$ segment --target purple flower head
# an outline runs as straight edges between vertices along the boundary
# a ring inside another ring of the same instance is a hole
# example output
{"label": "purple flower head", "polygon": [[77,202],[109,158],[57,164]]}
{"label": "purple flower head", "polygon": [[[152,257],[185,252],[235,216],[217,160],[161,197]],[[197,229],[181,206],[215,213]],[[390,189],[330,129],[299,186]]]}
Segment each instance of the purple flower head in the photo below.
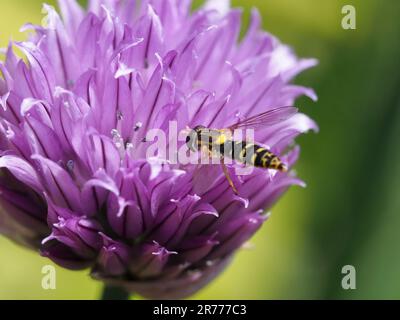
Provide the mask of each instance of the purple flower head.
{"label": "purple flower head", "polygon": [[[22,30],[32,30],[29,41],[10,44],[0,65],[0,232],[22,244],[40,250],[41,254],[66,268],[75,270],[90,268],[94,277],[152,298],[182,298],[193,294],[217,276],[231,260],[233,255],[261,226],[266,219],[262,212],[272,206],[290,186],[303,184],[294,174],[256,168],[250,175],[237,177],[233,165],[229,167],[239,195],[233,192],[219,165],[174,165],[146,158],[146,133],[154,127],[169,132],[169,121],[175,120],[180,130],[197,125],[219,128],[230,126],[237,116],[250,117],[279,106],[291,106],[299,96],[305,95],[316,100],[313,90],[289,83],[297,74],[317,63],[312,59],[298,59],[291,50],[272,36],[260,30],[260,14],[253,9],[249,31],[240,41],[241,12],[228,6],[226,1],[208,1],[204,7],[191,13],[191,0],[91,0],[86,10],[72,0],[60,0],[61,17],[52,7],[44,5],[47,15],[46,27],[27,25]],[[316,124],[305,115],[298,113],[293,117],[257,131],[255,140],[270,147],[291,169],[299,156],[299,147],[292,147],[297,136],[310,130],[317,130]],[[25,60],[14,54],[13,46],[24,52]]]}

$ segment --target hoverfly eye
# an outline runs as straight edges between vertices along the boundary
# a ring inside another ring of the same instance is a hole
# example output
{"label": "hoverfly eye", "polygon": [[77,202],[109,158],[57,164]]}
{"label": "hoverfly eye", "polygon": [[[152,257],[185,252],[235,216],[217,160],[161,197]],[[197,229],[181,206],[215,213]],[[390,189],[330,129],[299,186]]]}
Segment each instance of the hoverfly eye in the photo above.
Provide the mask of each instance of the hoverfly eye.
{"label": "hoverfly eye", "polygon": [[186,138],[186,144],[188,148],[192,151],[196,151],[197,150],[196,145],[198,140],[197,139],[197,132],[194,130],[192,130]]}

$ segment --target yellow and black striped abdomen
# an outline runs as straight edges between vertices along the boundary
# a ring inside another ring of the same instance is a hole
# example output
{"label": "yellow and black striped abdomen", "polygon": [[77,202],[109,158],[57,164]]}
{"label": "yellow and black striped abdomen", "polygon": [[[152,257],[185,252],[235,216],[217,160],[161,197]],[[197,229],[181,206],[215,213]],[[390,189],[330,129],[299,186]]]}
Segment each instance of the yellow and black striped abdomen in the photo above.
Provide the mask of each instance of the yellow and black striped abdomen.
{"label": "yellow and black striped abdomen", "polygon": [[198,130],[198,146],[199,150],[203,145],[208,149],[211,154],[217,154],[223,157],[230,158],[238,162],[260,168],[271,169],[282,171],[287,171],[287,168],[279,158],[269,150],[256,144],[244,141],[236,141],[232,139],[222,131],[214,130],[205,128],[205,129]]}
{"label": "yellow and black striped abdomen", "polygon": [[284,171],[285,167],[280,159],[274,154],[270,151],[262,147],[258,146],[256,146],[254,161],[254,166],[264,168],[273,169],[281,171]]}
{"label": "yellow and black striped abdomen", "polygon": [[280,171],[287,171],[286,167],[278,156],[277,156],[269,150],[263,147],[250,143],[246,143],[245,150],[247,150],[240,155],[242,156],[244,155],[247,162],[257,168],[272,169]]}
{"label": "yellow and black striped abdomen", "polygon": [[268,169],[272,169],[280,171],[287,171],[286,167],[280,159],[280,158],[273,153],[269,150],[265,148],[255,144],[242,141],[232,141],[231,146],[232,144],[233,151],[229,155],[233,157],[233,159],[239,162],[251,165],[255,167]]}
{"label": "yellow and black striped abdomen", "polygon": [[244,141],[237,141],[226,139],[220,139],[222,143],[216,143],[214,140],[214,143],[209,145],[210,149],[212,146],[214,150],[222,156],[228,157],[238,162],[250,165],[255,167],[268,169],[272,169],[280,171],[287,171],[286,167],[280,159],[280,158],[273,153],[269,150],[265,148],[255,144]]}

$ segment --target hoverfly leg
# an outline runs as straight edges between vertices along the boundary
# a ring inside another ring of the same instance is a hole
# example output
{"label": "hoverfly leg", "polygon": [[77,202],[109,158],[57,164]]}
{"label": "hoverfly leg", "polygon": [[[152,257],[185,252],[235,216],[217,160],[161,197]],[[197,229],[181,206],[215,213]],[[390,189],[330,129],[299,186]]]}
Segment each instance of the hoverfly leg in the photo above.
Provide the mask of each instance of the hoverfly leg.
{"label": "hoverfly leg", "polygon": [[239,195],[238,191],[235,186],[230,176],[229,171],[225,163],[223,157],[221,160],[221,164],[224,174],[227,179],[229,184],[231,187],[233,191],[236,195]]}

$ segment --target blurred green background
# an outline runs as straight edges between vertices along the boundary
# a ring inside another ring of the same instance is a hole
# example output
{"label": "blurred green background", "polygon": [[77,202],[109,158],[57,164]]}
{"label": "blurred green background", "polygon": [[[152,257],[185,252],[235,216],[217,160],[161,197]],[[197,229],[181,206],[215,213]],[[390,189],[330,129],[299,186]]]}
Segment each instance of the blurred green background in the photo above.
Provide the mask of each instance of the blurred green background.
{"label": "blurred green background", "polygon": [[[234,6],[244,7],[247,21],[250,7],[256,6],[262,11],[265,28],[295,48],[299,56],[319,58],[320,66],[302,75],[296,82],[315,88],[320,98],[317,105],[303,98],[298,105],[320,123],[321,131],[318,135],[310,134],[299,139],[303,152],[297,168],[299,175],[309,184],[307,189],[293,188],[277,205],[270,220],[252,241],[254,248],[241,251],[232,266],[217,280],[193,298],[200,299],[375,299],[400,299],[400,147],[400,72],[400,1],[394,0],[323,0],[233,0]],[[41,289],[41,269],[48,261],[2,238],[0,242],[0,299],[97,299],[102,286],[88,277],[86,272],[78,273],[57,269],[57,291],[45,291]],[[41,21],[41,0],[0,0],[0,45],[5,46],[9,38],[19,40],[25,37],[17,31],[27,21],[37,23]],[[357,273],[357,290],[344,291],[341,286],[342,266],[355,265]],[[343,30],[341,8],[346,4],[353,4],[357,10],[357,30]]]}

